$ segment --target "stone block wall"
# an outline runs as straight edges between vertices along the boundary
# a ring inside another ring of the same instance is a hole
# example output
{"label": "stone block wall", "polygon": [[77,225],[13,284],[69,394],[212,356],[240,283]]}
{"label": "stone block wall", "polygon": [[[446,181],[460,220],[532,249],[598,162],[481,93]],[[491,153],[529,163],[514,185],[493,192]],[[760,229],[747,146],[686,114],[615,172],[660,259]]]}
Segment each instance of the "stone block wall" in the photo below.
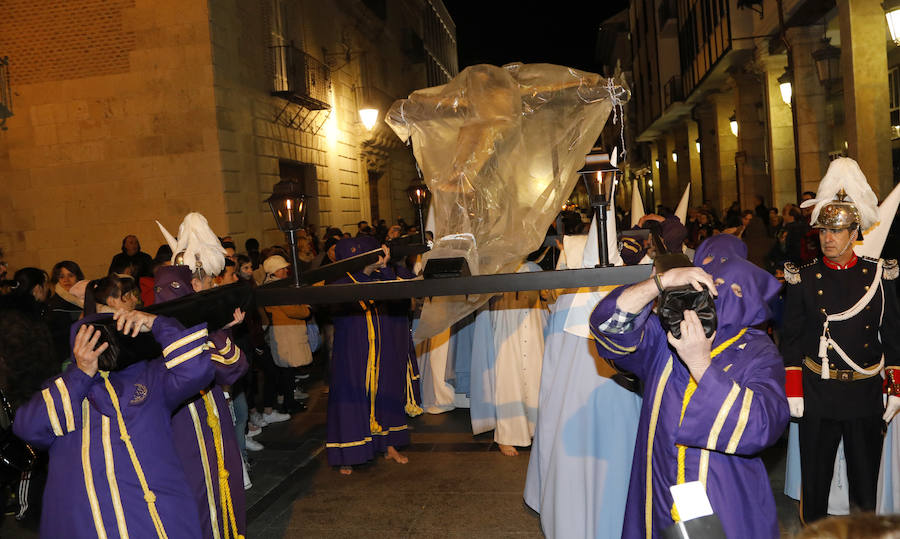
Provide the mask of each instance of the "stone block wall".
{"label": "stone block wall", "polygon": [[78,261],[88,278],[102,276],[125,235],[137,234],[144,250],[152,255],[163,240],[154,220],[174,230],[188,211],[204,212],[215,230],[227,232],[216,123],[207,3],[199,0],[91,0],[45,3],[41,8],[26,0],[7,0],[0,24],[0,50],[10,58],[14,116],[7,121],[8,130],[0,133],[0,244],[12,269],[30,265],[49,269],[62,258]]}
{"label": "stone block wall", "polygon": [[155,219],[174,233],[186,212],[203,212],[218,235],[232,235],[241,251],[245,239],[255,236],[264,245],[284,242],[265,203],[284,165],[313,164],[317,178],[307,180],[306,192],[312,196],[308,222],[355,232],[358,220],[371,220],[366,163],[361,153],[364,144],[377,146],[384,159],[379,208],[383,218],[415,220],[404,191],[415,172],[412,155],[384,124],[369,133],[360,124],[357,113],[359,88],[365,84],[379,88],[381,119],[392,101],[424,86],[425,63],[410,63],[406,49],[410,31],[421,27],[421,2],[397,0],[388,3],[387,18],[379,23],[359,0],[284,3],[285,39],[331,68],[330,111],[318,112],[319,131],[285,126],[286,118],[298,113],[298,107],[272,95],[273,0],[85,0],[38,5],[24,0],[7,0],[0,24],[0,53],[10,56],[14,115],[0,134],[0,245],[12,270],[31,265],[49,269],[59,260],[74,259],[91,279],[103,275],[126,234],[136,234],[151,257],[163,240]]}
{"label": "stone block wall", "polygon": [[[296,1],[284,8],[280,29],[273,21],[276,2],[266,1],[210,0],[218,136],[225,184],[225,210],[228,229],[240,247],[247,237],[256,237],[265,246],[284,241],[265,202],[279,178],[279,163],[315,165],[316,181],[306,185],[307,194],[312,195],[306,221],[324,228],[332,225],[355,234],[357,221],[372,220],[367,170],[361,154],[363,141],[370,135],[359,122],[357,97],[364,70],[380,74],[380,79],[408,92],[415,88],[399,58],[387,67],[382,58],[400,54],[400,47],[390,34],[390,24],[379,26],[354,2],[313,3]],[[291,116],[307,114],[299,106],[271,96],[273,75],[272,45],[282,39],[331,67],[330,111],[310,112],[319,131],[284,125]],[[388,185],[389,200],[397,200],[414,173],[411,155],[400,152],[393,157],[379,185]],[[410,223],[412,212],[407,201],[397,205]],[[362,31],[381,33],[381,41],[371,41]],[[394,215],[398,209],[380,207],[381,214]],[[379,122],[383,120],[387,103],[382,106]],[[384,134],[386,125],[372,130]]]}

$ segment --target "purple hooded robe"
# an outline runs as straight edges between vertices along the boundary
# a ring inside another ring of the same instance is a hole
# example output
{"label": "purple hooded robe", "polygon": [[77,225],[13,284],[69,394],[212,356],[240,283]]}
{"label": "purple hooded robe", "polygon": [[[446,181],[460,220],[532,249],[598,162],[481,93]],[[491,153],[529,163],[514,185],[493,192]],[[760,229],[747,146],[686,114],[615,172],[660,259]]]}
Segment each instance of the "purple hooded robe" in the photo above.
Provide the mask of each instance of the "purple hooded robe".
{"label": "purple hooded robe", "polygon": [[[341,306],[334,314],[335,334],[331,381],[328,404],[326,449],[329,465],[336,466],[362,464],[373,458],[375,453],[386,451],[387,446],[406,446],[410,442],[406,414],[417,415],[418,375],[409,326],[407,302],[377,302],[365,301]],[[364,236],[342,240],[336,247],[336,258],[340,260],[379,248],[375,238]],[[388,267],[366,276],[362,271],[351,274],[335,283],[361,283],[396,279],[398,270]],[[369,377],[373,372],[378,383],[373,385]]]}
{"label": "purple hooded robe", "polygon": [[[698,480],[704,485],[713,510],[719,517],[728,538],[780,537],[775,504],[764,463],[755,455],[775,442],[784,431],[790,416],[784,390],[784,370],[781,356],[765,332],[752,328],[769,318],[768,301],[778,292],[780,285],[772,276],[738,256],[738,245],[716,249],[715,242],[705,247],[718,253],[703,268],[715,278],[719,295],[715,301],[718,319],[711,363],[698,384],[693,383],[689,370],[669,347],[664,329],[648,304],[622,334],[598,329],[616,313],[616,301],[626,287],[618,288],[600,302],[591,316],[591,328],[599,350],[615,359],[617,365],[640,376],[645,387],[622,537],[657,537],[675,521],[670,485]],[[705,260],[707,251],[696,258],[699,265]]]}
{"label": "purple hooded robe", "polygon": [[[232,530],[229,536],[234,536],[232,525],[232,513],[237,532],[242,535],[246,533],[246,505],[243,485],[242,462],[231,414],[222,386],[232,385],[247,372],[249,365],[245,355],[232,341],[230,329],[210,332],[207,344],[210,348],[209,362],[214,368],[214,377],[211,383],[190,397],[172,416],[172,426],[175,437],[175,446],[184,468],[200,519],[204,538],[213,539],[213,526],[218,527],[218,537],[224,537],[224,526]],[[162,266],[157,272],[155,280],[155,302],[160,303],[194,293],[191,283],[191,272],[187,266]],[[223,508],[221,472],[227,472],[228,493],[231,503]],[[207,408],[213,410],[220,424],[215,433],[207,420]],[[221,450],[222,464],[218,463]]]}
{"label": "purple hooded robe", "polygon": [[[110,372],[107,377],[115,395],[114,401],[101,372],[90,377],[72,363],[61,375],[47,381],[39,392],[17,410],[13,427],[15,434],[32,445],[49,451],[50,461],[41,517],[41,536],[49,538],[83,538],[110,537],[158,538],[157,524],[151,513],[154,509],[168,538],[202,538],[198,515],[174,444],[170,418],[173,411],[187,398],[196,393],[212,380],[213,370],[205,344],[208,338],[205,324],[185,330],[175,319],[156,317],[151,332],[165,352],[160,359],[135,363],[122,370]],[[110,314],[92,315],[72,326],[71,343],[81,325]],[[135,463],[123,438],[125,433],[134,449]],[[145,479],[150,496],[143,489],[140,472]],[[152,510],[146,498],[155,499]]]}

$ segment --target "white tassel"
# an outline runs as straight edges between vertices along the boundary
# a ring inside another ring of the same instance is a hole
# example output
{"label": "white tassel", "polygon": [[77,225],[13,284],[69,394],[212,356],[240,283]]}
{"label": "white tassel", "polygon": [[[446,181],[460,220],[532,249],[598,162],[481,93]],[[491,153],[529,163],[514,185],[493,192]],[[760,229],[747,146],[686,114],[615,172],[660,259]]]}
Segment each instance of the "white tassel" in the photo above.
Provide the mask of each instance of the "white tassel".
{"label": "white tassel", "polygon": [[829,379],[830,377],[829,365],[827,355],[828,340],[824,334],[820,338],[819,350],[818,354],[821,360],[821,379]]}

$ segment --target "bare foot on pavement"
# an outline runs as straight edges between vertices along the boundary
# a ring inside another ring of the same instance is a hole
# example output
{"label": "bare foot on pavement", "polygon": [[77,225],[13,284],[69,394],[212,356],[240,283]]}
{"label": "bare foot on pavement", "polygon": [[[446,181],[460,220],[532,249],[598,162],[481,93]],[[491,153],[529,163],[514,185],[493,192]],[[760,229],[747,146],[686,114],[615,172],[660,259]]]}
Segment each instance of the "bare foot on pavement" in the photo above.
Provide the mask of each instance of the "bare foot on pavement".
{"label": "bare foot on pavement", "polygon": [[397,463],[404,464],[408,463],[408,458],[400,453],[392,446],[388,446],[385,456],[386,459],[396,461]]}

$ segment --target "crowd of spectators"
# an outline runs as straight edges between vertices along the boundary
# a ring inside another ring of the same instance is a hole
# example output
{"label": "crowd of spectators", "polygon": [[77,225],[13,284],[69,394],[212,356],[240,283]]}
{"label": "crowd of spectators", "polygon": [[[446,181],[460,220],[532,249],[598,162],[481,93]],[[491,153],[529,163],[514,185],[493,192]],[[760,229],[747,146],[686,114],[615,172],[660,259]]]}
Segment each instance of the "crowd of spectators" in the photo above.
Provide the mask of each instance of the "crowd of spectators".
{"label": "crowd of spectators", "polygon": [[[43,381],[61,372],[71,360],[70,327],[85,316],[94,313],[136,309],[154,304],[154,277],[159,267],[172,264],[173,252],[167,244],[160,245],[153,256],[143,251],[138,236],[129,233],[123,238],[119,252],[112,256],[106,275],[86,276],[77,261],[63,260],[55,264],[49,272],[37,267],[21,267],[11,273],[0,249],[0,373],[0,388],[14,410],[40,388]],[[245,462],[252,466],[253,461],[246,452],[264,449],[253,437],[265,426],[290,419],[292,413],[304,410],[307,394],[300,385],[313,371],[324,374],[333,343],[333,328],[326,312],[315,312],[307,305],[292,310],[284,308],[251,308],[242,325],[234,329],[235,342],[252,359],[249,373],[231,387],[230,394],[235,411],[235,427]],[[291,258],[288,245],[272,245],[261,249],[258,239],[248,238],[241,253],[230,236],[219,239],[227,255],[224,271],[213,278],[213,287],[236,283],[253,287],[287,277]],[[297,255],[303,271],[335,261],[334,246],[342,239],[357,236],[374,236],[382,242],[418,232],[416,227],[407,225],[402,218],[390,227],[382,219],[373,227],[361,220],[353,234],[329,226],[321,235],[316,225],[308,225],[298,236]],[[323,345],[317,353],[309,346],[306,328],[308,322],[321,329]],[[40,489],[32,488],[33,507],[39,506]]]}

